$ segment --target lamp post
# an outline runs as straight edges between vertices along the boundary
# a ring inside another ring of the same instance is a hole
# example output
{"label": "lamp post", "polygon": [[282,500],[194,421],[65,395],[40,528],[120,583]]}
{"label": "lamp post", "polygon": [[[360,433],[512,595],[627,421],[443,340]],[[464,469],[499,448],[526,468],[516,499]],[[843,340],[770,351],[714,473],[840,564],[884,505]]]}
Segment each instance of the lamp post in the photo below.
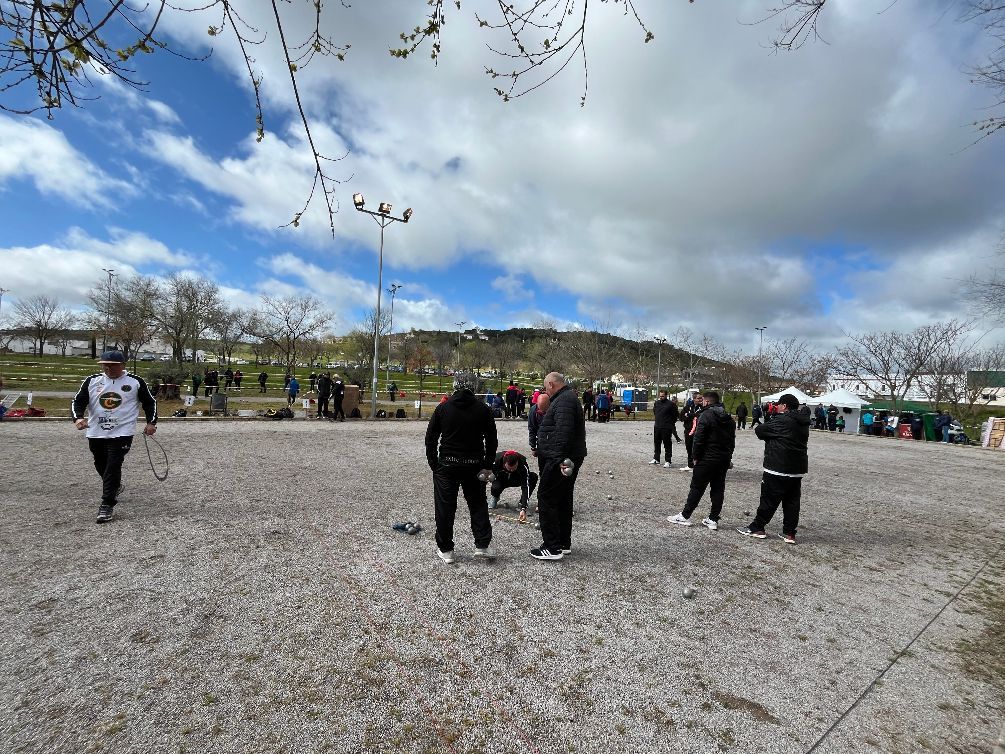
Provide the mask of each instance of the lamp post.
{"label": "lamp post", "polygon": [[379,330],[382,284],[382,264],[384,233],[384,229],[393,222],[407,223],[414,212],[410,208],[406,209],[400,218],[391,215],[391,204],[384,202],[380,203],[376,212],[364,208],[365,204],[363,195],[356,192],[353,196],[353,202],[357,211],[365,213],[374,218],[381,230],[379,252],[377,292],[377,304],[374,325],[374,349],[372,361],[372,370],[371,419],[375,419],[376,411],[379,353]]}
{"label": "lamp post", "polygon": [[654,339],[658,346],[658,360],[657,381],[656,388],[657,398],[660,391],[661,373],[661,354],[662,346],[667,343],[667,338],[659,337]]}
{"label": "lamp post", "polygon": [[116,276],[113,269],[102,268],[104,272],[106,272],[108,276],[107,296],[105,329],[103,337],[103,345],[102,350],[103,352],[107,350],[107,341],[108,331],[110,327],[110,312],[111,302],[112,278]]}
{"label": "lamp post", "polygon": [[390,383],[389,371],[393,328],[393,314],[395,294],[404,285],[395,283],[387,290],[391,295],[391,309],[389,326],[388,345],[388,350],[386,362],[386,369],[385,382]]}
{"label": "lamp post", "polygon": [[[3,323],[2,316],[2,299],[4,293],[10,292],[10,289],[7,289],[0,287],[0,327]],[[0,367],[0,377],[2,377],[2,367]]]}
{"label": "lamp post", "polygon": [[457,347],[459,353],[460,344],[460,340],[462,331],[461,329],[466,322],[465,320],[460,322],[454,323],[458,328],[458,332]]}
{"label": "lamp post", "polygon": [[760,405],[761,395],[761,377],[762,361],[763,339],[763,332],[766,328],[766,326],[763,326],[754,328],[759,332],[758,368],[758,377],[757,400],[757,404]]}

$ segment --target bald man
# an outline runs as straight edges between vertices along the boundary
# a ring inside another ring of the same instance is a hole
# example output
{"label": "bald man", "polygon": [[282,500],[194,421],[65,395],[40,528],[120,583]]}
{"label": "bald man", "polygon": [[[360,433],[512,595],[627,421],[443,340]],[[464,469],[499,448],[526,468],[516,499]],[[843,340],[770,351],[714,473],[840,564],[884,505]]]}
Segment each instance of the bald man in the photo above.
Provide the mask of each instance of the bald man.
{"label": "bald man", "polygon": [[541,421],[548,410],[550,403],[550,398],[546,393],[542,393],[532,407],[531,413],[528,422],[529,443],[531,450],[531,454],[536,457],[537,455],[537,442],[538,432]]}
{"label": "bald man", "polygon": [[[583,406],[563,374],[552,372],[544,379],[545,391],[550,400],[550,406],[541,420],[537,435],[536,453],[539,462],[540,476],[538,491],[538,505],[540,528],[543,540],[542,545],[531,550],[531,555],[538,560],[560,560],[571,551],[571,536],[574,486],[587,452]],[[562,473],[562,463],[568,457],[575,465],[569,477]]]}

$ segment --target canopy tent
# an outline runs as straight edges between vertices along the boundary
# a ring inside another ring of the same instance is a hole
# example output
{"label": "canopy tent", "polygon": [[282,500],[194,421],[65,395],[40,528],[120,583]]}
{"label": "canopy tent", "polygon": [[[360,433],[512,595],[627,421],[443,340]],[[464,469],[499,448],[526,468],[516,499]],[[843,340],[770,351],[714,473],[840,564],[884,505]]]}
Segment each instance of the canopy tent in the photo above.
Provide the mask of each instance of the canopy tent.
{"label": "canopy tent", "polygon": [[808,399],[807,404],[812,406],[821,405],[826,407],[832,405],[842,410],[845,418],[847,433],[859,434],[859,430],[862,407],[870,405],[869,401],[864,400],[844,388],[839,388],[830,392],[817,397]]}
{"label": "canopy tent", "polygon": [[812,399],[805,393],[794,386],[791,386],[772,395],[765,396],[761,398],[761,404],[777,402],[783,394],[790,394],[797,398],[801,405],[809,403]]}

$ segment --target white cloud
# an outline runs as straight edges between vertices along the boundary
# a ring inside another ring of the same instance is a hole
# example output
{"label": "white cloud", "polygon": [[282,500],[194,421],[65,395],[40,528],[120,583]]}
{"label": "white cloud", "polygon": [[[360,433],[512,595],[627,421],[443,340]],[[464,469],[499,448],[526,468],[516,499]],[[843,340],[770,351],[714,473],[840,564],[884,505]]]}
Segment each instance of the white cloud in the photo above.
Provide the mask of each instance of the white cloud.
{"label": "white cloud", "polygon": [[0,258],[3,262],[4,287],[10,290],[4,301],[36,295],[48,295],[75,309],[87,305],[87,292],[106,278],[103,269],[113,269],[117,275],[155,274],[167,268],[179,268],[194,261],[188,254],[171,250],[162,243],[140,233],[110,227],[108,240],[94,238],[79,228],[72,228],[58,242],[27,247],[19,246],[0,248]]}
{"label": "white cloud", "polygon": [[30,180],[39,192],[50,197],[55,196],[73,205],[86,207],[97,206],[110,207],[122,196],[130,196],[134,193],[130,184],[110,176],[70,144],[64,134],[49,125],[28,117],[16,118],[0,115],[0,189],[8,188],[14,179]]}
{"label": "white cloud", "polygon": [[527,288],[527,280],[519,278],[515,274],[511,273],[504,276],[500,276],[493,279],[490,286],[501,293],[509,301],[517,301],[530,299],[534,298],[534,293]]}

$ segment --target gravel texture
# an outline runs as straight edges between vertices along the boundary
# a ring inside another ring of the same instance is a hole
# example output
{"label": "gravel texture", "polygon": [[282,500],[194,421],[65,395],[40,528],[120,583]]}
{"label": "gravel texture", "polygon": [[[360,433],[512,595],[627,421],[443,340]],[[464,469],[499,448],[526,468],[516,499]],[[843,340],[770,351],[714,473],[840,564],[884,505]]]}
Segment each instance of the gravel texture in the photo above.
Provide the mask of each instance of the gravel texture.
{"label": "gravel texture", "polygon": [[[123,495],[112,524],[95,525],[98,485],[83,436],[66,423],[0,423],[3,468],[0,568],[4,651],[0,656],[0,752],[772,752],[805,753],[909,641],[989,559],[998,556],[818,748],[817,752],[988,752],[1000,733],[1004,695],[999,678],[966,671],[958,648],[987,637],[988,615],[978,594],[1004,591],[1002,486],[1005,454],[971,448],[813,433],[798,546],[779,540],[780,511],[763,542],[733,532],[757,505],[761,447],[752,432],[740,432],[720,530],[671,527],[665,516],[679,512],[691,475],[651,465],[651,422],[588,425],[589,454],[577,487],[572,555],[561,562],[534,562],[527,552],[541,540],[531,525],[494,521],[495,562],[476,562],[464,505],[456,529],[458,564],[447,567],[434,554],[430,474],[423,460],[424,422],[299,422],[163,422],[157,437],[171,457],[170,477],[163,485],[154,480],[139,436],[126,463]],[[526,448],[525,425],[499,421],[501,447]],[[427,529],[416,537],[392,531],[391,523],[418,519]]]}

